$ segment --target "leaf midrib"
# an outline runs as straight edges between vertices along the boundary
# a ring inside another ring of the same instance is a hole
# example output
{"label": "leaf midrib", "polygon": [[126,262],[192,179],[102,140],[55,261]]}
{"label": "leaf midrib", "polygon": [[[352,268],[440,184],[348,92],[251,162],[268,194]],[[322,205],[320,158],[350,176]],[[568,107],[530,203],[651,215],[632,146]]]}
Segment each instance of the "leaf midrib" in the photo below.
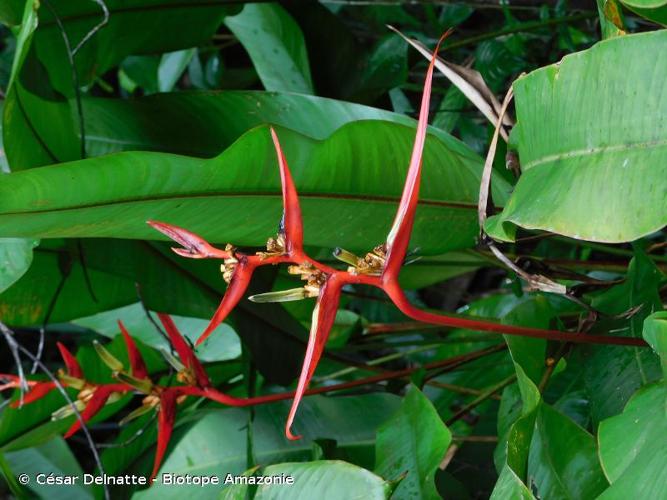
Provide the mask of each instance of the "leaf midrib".
{"label": "leaf midrib", "polygon": [[620,151],[637,149],[658,147],[667,145],[667,139],[660,139],[652,141],[637,142],[626,144],[620,144],[587,148],[579,149],[543,156],[527,163],[521,167],[525,170],[547,163],[552,163],[560,160],[604,153],[611,153]]}
{"label": "leaf midrib", "polygon": [[[195,198],[199,199],[212,198],[231,198],[258,197],[282,199],[281,194],[276,192],[255,191],[237,193],[223,192],[191,193],[185,195],[169,194],[138,197],[68,206],[31,210],[0,212],[0,217],[35,214],[47,214],[51,213],[130,204],[147,203],[159,201],[180,201]],[[301,192],[298,197],[309,199],[321,199],[325,200],[336,199],[362,202],[367,201],[397,204],[401,200],[397,197],[374,195],[365,195],[361,196],[348,194],[338,194],[334,193],[328,194],[321,193]],[[439,201],[435,200],[420,200],[419,205],[467,210],[477,210],[477,205],[472,203]],[[496,209],[501,210],[502,206]]]}

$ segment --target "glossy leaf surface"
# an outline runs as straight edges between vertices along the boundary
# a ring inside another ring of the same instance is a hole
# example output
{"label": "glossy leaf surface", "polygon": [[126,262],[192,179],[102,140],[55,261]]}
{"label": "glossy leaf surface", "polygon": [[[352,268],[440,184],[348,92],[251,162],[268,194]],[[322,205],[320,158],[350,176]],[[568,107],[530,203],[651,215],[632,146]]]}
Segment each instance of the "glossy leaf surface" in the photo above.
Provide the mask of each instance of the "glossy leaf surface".
{"label": "glossy leaf surface", "polygon": [[663,118],[667,112],[667,100],[663,98],[667,82],[658,76],[667,73],[667,54],[663,49],[667,41],[667,31],[661,31],[617,37],[600,42],[590,49],[567,56],[558,64],[539,69],[519,79],[514,85],[518,128],[515,133],[523,175],[502,214],[489,220],[488,228],[493,237],[512,239],[513,225],[553,232],[579,239],[614,243],[634,240],[658,230],[667,223],[667,124]]}
{"label": "glossy leaf surface", "polygon": [[[146,219],[160,220],[188,228],[214,242],[232,241],[240,245],[262,245],[275,228],[280,216],[279,178],[268,130],[259,128],[246,134],[218,157],[208,160],[153,153],[126,153],[65,164],[56,167],[9,174],[0,186],[0,234],[6,236],[156,238],[160,235],[145,224]],[[365,247],[368,241],[382,241],[390,223],[407,165],[413,131],[407,127],[384,122],[356,122],[340,128],[325,141],[315,141],[285,130],[279,133],[302,199],[306,245],[329,246],[340,245],[353,250]],[[451,178],[451,182],[425,182],[411,245],[429,254],[472,245],[476,236],[475,201],[480,172],[478,160],[459,143],[450,140],[446,143],[429,136],[424,157],[424,179],[434,176]]]}

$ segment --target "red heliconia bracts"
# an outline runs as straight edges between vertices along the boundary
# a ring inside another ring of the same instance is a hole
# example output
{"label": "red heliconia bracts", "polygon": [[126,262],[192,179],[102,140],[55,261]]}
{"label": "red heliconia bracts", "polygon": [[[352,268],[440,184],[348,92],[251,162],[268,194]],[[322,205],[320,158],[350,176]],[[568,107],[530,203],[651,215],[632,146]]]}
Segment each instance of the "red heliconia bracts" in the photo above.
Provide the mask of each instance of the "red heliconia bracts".
{"label": "red heliconia bracts", "polygon": [[272,292],[251,297],[257,301],[295,300],[308,297],[317,297],[304,362],[286,425],[286,436],[291,439],[298,439],[291,430],[296,410],[309,384],[322,353],[335,318],[342,287],[346,285],[371,285],[384,290],[393,302],[405,315],[422,322],[452,327],[561,341],[624,345],[644,345],[643,340],[635,338],[589,335],[508,325],[452,315],[430,313],[415,308],[408,300],[398,282],[398,277],[407,252],[418,202],[423,150],[426,138],[432,77],[438,50],[437,46],[427,71],[414,144],[404,188],[395,219],[386,241],[361,258],[341,249],[335,256],[351,265],[347,270],[334,269],[309,257],[303,250],[303,227],[299,202],[294,182],[275,131],[270,129],[277,156],[282,185],[283,217],[279,234],[267,242],[267,251],[249,255],[238,251],[229,244],[223,251],[213,247],[199,236],[189,231],[163,222],[149,221],[150,225],[183,246],[174,250],[178,255],[191,258],[217,258],[223,260],[223,278],[229,283],[226,293],[208,326],[199,339],[199,344],[225,319],[245,294],[253,272],[258,266],[290,263],[289,272],[300,276],[307,283],[303,288],[284,292]]}
{"label": "red heliconia bracts", "polygon": [[[52,381],[27,381],[29,390],[22,399],[12,402],[10,406],[15,408],[23,404],[28,404],[44,397],[56,388],[56,384]],[[82,371],[76,359],[62,343],[58,342],[57,345],[66,368],[66,376],[78,379],[82,378]],[[20,380],[18,376],[7,374],[0,374],[0,380],[5,381],[0,387],[0,392],[10,388],[20,388]]]}
{"label": "red heliconia bracts", "polygon": [[[61,385],[78,391],[74,404],[83,422],[88,422],[108,403],[118,400],[122,394],[133,393],[143,395],[142,405],[125,417],[124,423],[155,409],[158,414],[158,440],[151,480],[156,476],[165,453],[172,433],[177,407],[188,396],[204,397],[228,406],[246,406],[284,399],[291,397],[292,393],[275,394],[251,398],[238,398],[220,392],[213,388],[203,366],[170,317],[165,314],[158,314],[160,319],[168,334],[171,343],[179,358],[168,357],[167,361],[177,366],[176,380],[183,385],[164,386],[154,383],[149,376],[145,363],[134,341],[122,322],[118,322],[125,344],[130,365],[130,372],[126,371],[122,363],[101,345],[96,344],[96,349],[102,361],[109,366],[116,381],[112,383],[100,384],[87,381],[83,372],[75,357],[59,342],[58,345],[67,371],[59,370],[57,375]],[[55,382],[26,381],[29,390],[22,400],[25,405],[34,402],[52,391],[56,386]],[[20,377],[9,374],[0,374],[0,392],[9,389],[21,388]],[[63,418],[74,414],[72,407],[68,405],[53,413],[53,419]],[[81,429],[81,422],[78,418],[65,433],[65,438],[69,437]],[[10,406],[17,408],[20,400],[16,400]]]}

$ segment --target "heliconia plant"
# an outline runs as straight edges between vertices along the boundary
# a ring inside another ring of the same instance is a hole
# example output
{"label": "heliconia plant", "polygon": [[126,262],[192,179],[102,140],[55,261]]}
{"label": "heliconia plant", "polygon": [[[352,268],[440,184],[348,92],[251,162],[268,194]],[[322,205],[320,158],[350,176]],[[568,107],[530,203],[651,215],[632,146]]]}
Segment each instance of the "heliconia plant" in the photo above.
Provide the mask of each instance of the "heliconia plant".
{"label": "heliconia plant", "polygon": [[147,221],[150,225],[182,246],[172,250],[180,256],[197,259],[210,258],[222,260],[222,276],[229,286],[210,322],[197,341],[201,343],[221,324],[244,296],[255,269],[266,265],[289,264],[288,272],[301,278],[306,284],[298,289],[255,295],[249,298],[257,302],[275,302],[315,297],[316,301],[304,361],[285,428],[286,437],[293,440],[301,437],[291,432],[298,406],[308,387],[322,354],[336,316],[342,289],[345,285],[370,285],[383,290],[400,311],[417,321],[450,327],[532,337],[566,342],[645,346],[643,339],[617,336],[606,336],[508,325],[449,314],[426,312],[415,307],[410,303],[398,281],[400,271],[405,261],[413,226],[419,195],[423,151],[427,132],[432,77],[440,43],[449,35],[448,31],[440,40],[433,53],[427,70],[413,148],[403,191],[394,221],[385,242],[376,246],[362,258],[339,247],[333,255],[349,266],[344,270],[334,268],[309,257],[303,248],[303,225],[297,191],[275,129],[270,130],[277,157],[282,187],[283,214],[278,235],[268,240],[265,250],[248,255],[229,244],[223,249],[216,248],[201,237],[185,229],[161,221]]}
{"label": "heliconia plant", "polygon": [[[77,360],[63,344],[58,344],[65,366],[65,370],[58,370],[56,376],[63,387],[78,391],[73,403],[62,407],[52,413],[52,419],[56,420],[71,416],[78,412],[81,418],[76,420],[64,434],[65,439],[71,437],[102,410],[106,404],[118,401],[124,393],[142,396],[142,404],[119,421],[122,425],[152,411],[157,412],[157,445],[150,479],[151,483],[157,475],[167,450],[175,422],[178,405],[183,403],[189,396],[200,397],[231,407],[247,407],[289,399],[295,396],[295,391],[274,393],[252,397],[235,397],[220,391],[213,387],[203,365],[170,317],[165,314],[157,314],[169,337],[170,342],[178,358],[166,351],[162,354],[175,371],[177,385],[165,385],[155,382],[149,374],[142,356],[130,334],[120,320],[118,324],[123,337],[130,365],[128,371],[123,363],[99,343],[95,342],[94,347],[101,361],[111,369],[114,383],[93,383],[87,379]],[[408,376],[419,369],[415,367],[380,374],[306,391],[303,395],[325,393]],[[55,381],[43,381],[26,380],[29,391],[21,398],[11,402],[11,407],[18,408],[41,399],[57,387]],[[447,359],[425,364],[422,369],[440,369],[470,361],[499,350],[497,346]],[[0,392],[21,387],[21,379],[18,375],[0,373]]]}
{"label": "heliconia plant", "polygon": [[[118,322],[125,344],[130,366],[129,372],[121,361],[96,341],[94,345],[99,358],[112,370],[113,383],[99,384],[87,380],[77,360],[63,344],[58,344],[66,369],[58,371],[56,375],[61,386],[79,391],[72,405],[67,405],[53,412],[52,419],[60,419],[73,415],[77,410],[82,418],[77,419],[64,434],[67,439],[81,429],[82,424],[87,422],[98,414],[106,404],[118,401],[123,394],[131,393],[143,396],[142,404],[121,420],[121,425],[151,411],[157,411],[158,423],[158,435],[156,452],[150,481],[155,478],[167,449],[175,421],[177,405],[182,403],[188,396],[204,397],[227,406],[246,406],[284,399],[292,395],[285,393],[253,398],[239,398],[227,395],[213,388],[204,368],[188,343],[167,314],[158,314],[159,318],[168,334],[172,346],[179,358],[165,352],[165,357],[175,370],[177,385],[160,385],[149,376],[144,360],[133,339],[122,322]],[[41,399],[57,387],[55,381],[26,381],[29,389],[22,399],[22,405],[26,405]],[[21,381],[18,376],[10,374],[0,374],[0,391],[20,388]],[[21,404],[21,399],[11,402],[11,407],[18,408]]]}

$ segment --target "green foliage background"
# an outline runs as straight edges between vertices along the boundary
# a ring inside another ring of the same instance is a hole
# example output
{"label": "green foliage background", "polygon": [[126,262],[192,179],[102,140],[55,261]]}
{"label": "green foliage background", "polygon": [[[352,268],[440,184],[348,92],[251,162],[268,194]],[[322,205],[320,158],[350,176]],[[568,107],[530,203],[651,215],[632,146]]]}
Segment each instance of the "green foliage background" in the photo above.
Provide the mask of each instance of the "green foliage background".
{"label": "green foliage background", "polygon": [[[449,80],[437,76],[423,166],[421,198],[410,248],[418,259],[404,268],[400,278],[415,305],[515,324],[645,338],[651,348],[575,345],[410,324],[382,296],[364,288],[346,290],[327,351],[314,380],[317,385],[354,380],[375,372],[417,368],[411,376],[346,392],[306,397],[296,421],[302,441],[287,442],[282,430],[289,406],[285,401],[243,410],[195,400],[183,404],[162,471],[181,474],[289,473],[297,478],[294,487],[167,487],[111,489],[112,498],[415,498],[580,499],[663,498],[667,490],[666,327],[667,118],[667,1],[531,2],[300,2],[258,3],[157,0],[1,0],[2,174],[0,178],[0,321],[15,329],[17,341],[35,351],[41,326],[46,329],[44,363],[57,370],[56,340],[71,346],[91,381],[111,380],[90,344],[96,338],[121,359],[125,357],[115,320],[122,319],[138,341],[153,375],[167,370],[159,350],[167,347],[145,310],[171,313],[191,341],[203,330],[225,290],[218,263],[180,259],[145,221],[154,218],[193,230],[214,243],[260,248],[275,231],[281,212],[280,179],[267,127],[276,127],[302,198],[306,246],[326,262],[337,245],[360,253],[383,241],[391,222],[407,170],[426,61],[385,25],[392,25],[431,48],[447,27],[456,28],[441,52],[445,60],[475,69],[498,97],[514,87],[516,123],[507,146],[501,141],[493,167],[492,196],[495,207],[484,228],[526,272],[544,275],[569,287],[569,297],[532,291],[480,243],[477,207],[482,170],[493,127]],[[298,373],[310,321],[311,303],[257,304],[245,300],[197,352],[217,385],[238,396],[291,389]],[[101,488],[19,485],[14,477],[21,473],[83,474],[96,468],[84,441],[60,437],[72,421],[49,421],[63,399],[54,393],[21,410],[3,406],[0,418],[0,493],[49,498],[102,498]],[[149,416],[121,428],[115,423],[135,407],[125,398],[108,406],[89,428],[100,448],[106,474],[149,473],[157,435]],[[276,269],[258,275],[251,293],[295,286],[286,272]],[[485,355],[445,371],[417,369],[425,364],[494,347]],[[519,158],[521,176],[504,165],[507,152]],[[0,350],[3,372],[13,370],[10,350]]]}

